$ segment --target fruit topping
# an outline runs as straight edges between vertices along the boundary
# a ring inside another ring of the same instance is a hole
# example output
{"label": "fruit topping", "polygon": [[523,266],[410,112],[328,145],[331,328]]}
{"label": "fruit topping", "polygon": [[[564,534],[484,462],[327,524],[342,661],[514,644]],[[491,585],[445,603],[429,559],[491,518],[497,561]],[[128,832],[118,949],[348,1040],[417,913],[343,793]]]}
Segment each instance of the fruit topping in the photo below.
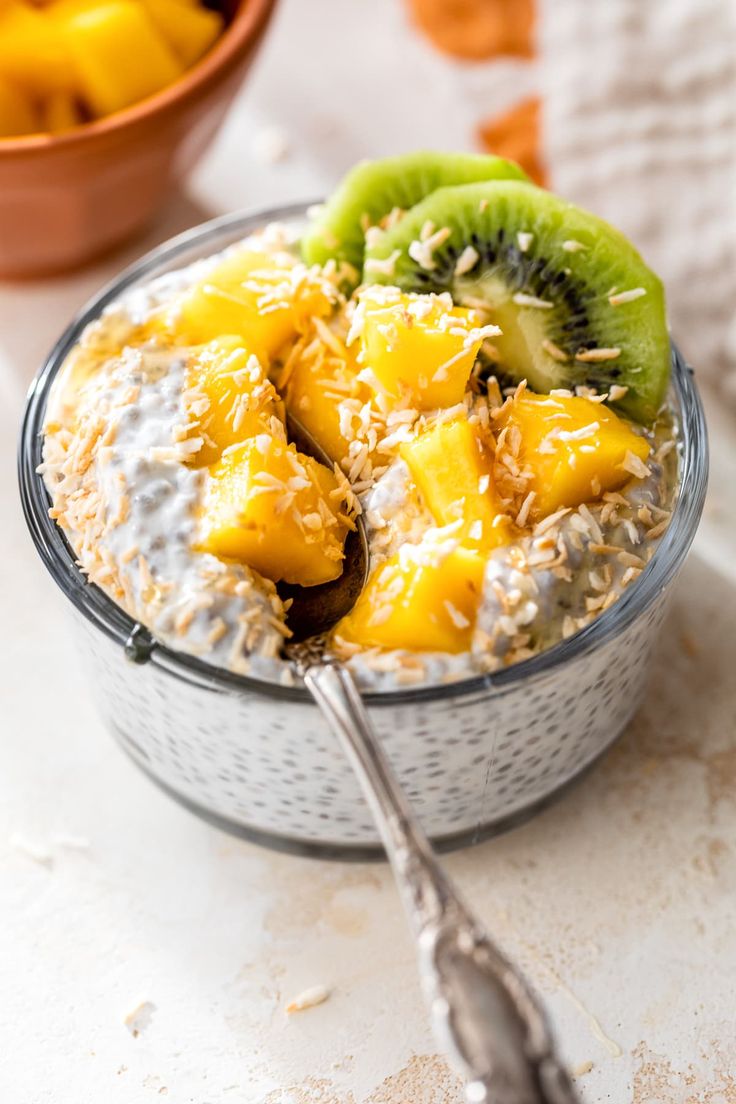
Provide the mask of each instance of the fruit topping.
{"label": "fruit topping", "polygon": [[519,469],[524,473],[524,496],[532,495],[528,502],[528,517],[536,521],[562,507],[573,507],[600,498],[604,492],[616,490],[640,472],[651,450],[648,442],[602,403],[583,398],[555,394],[542,395],[524,391],[504,405],[498,416],[495,429],[499,429],[499,449],[509,443]]}
{"label": "fruit topping", "polygon": [[268,579],[310,586],[330,581],[341,574],[345,537],[354,524],[346,512],[346,483],[331,470],[297,451],[295,446],[265,432],[228,450],[210,469],[202,522],[200,549],[222,558],[246,563]]}
{"label": "fruit topping", "polygon": [[469,648],[481,594],[485,559],[476,552],[459,546],[455,540],[436,530],[434,536],[418,545],[404,545],[397,554],[376,568],[353,609],[337,626],[335,632],[339,641],[365,648],[402,649],[459,653]]}
{"label": "fruit topping", "polygon": [[355,439],[355,422],[359,422],[366,403],[370,401],[373,392],[366,383],[358,379],[360,365],[356,363],[357,346],[347,348],[338,336],[317,323],[314,332],[308,332],[295,346],[274,378],[288,410],[320,444],[333,461],[342,464],[350,455],[351,444]]}
{"label": "fruit topping", "polygon": [[[349,265],[352,273],[347,282],[357,284],[363,262],[366,241],[380,235],[381,230],[394,223],[402,214],[440,186],[504,178],[525,180],[524,172],[514,163],[495,156],[420,151],[395,157],[359,163],[348,173],[309,227],[302,241],[303,255],[308,264],[324,264],[330,260]],[[389,267],[384,260],[384,272]]]}
{"label": "fruit topping", "polygon": [[272,419],[283,420],[283,405],[273,385],[268,379],[258,359],[244,348],[241,338],[226,336],[212,341],[193,355],[187,369],[189,386],[184,397],[190,417],[189,436],[202,438],[202,446],[192,459],[197,466],[209,466],[219,459],[225,449],[257,434],[270,431]]}
{"label": "fruit topping", "polygon": [[206,342],[225,334],[237,334],[265,366],[282,349],[309,317],[329,314],[333,307],[322,280],[311,277],[289,252],[270,253],[241,249],[228,255],[188,290],[175,305],[167,321],[176,339],[193,344]]}
{"label": "fruit topping", "polygon": [[[407,291],[450,292],[454,303],[486,308],[488,321],[496,323],[503,332],[492,340],[494,371],[514,381],[526,379],[531,389],[541,392],[584,385],[606,394],[627,415],[643,422],[652,422],[663,401],[669,376],[670,350],[662,286],[628,240],[602,220],[541,189],[514,180],[439,188],[368,246],[363,279],[398,286]],[[381,272],[381,263],[391,258],[391,274]]]}
{"label": "fruit topping", "polygon": [[407,464],[423,498],[438,525],[443,526],[462,523],[455,531],[456,536],[464,545],[488,551],[510,541],[514,535],[510,517],[506,513],[493,484],[493,457],[465,416],[435,423],[414,439],[401,445],[401,456]]}
{"label": "fruit topping", "polygon": [[361,293],[357,310],[363,364],[370,369],[384,390],[397,399],[407,396],[416,409],[427,410],[452,406],[461,401],[483,339],[487,332],[497,333],[495,326],[482,328],[480,316],[475,311],[454,307],[448,296],[404,294],[395,288],[372,287]]}
{"label": "fruit topping", "polygon": [[[174,82],[212,46],[224,27],[224,17],[199,0],[54,0],[41,6],[22,0],[0,0],[0,138],[40,132],[59,133],[126,108],[154,94]],[[19,106],[18,97],[26,98],[33,110]]]}
{"label": "fruit topping", "polygon": [[28,95],[19,87],[0,77],[0,135],[14,136],[33,132],[41,129],[41,122],[38,112]]}
{"label": "fruit topping", "polygon": [[67,43],[80,93],[94,116],[104,116],[120,110],[155,93],[181,76],[182,69],[173,52],[142,6],[129,0],[109,0],[104,4],[89,6],[80,4],[58,19],[57,25]]}

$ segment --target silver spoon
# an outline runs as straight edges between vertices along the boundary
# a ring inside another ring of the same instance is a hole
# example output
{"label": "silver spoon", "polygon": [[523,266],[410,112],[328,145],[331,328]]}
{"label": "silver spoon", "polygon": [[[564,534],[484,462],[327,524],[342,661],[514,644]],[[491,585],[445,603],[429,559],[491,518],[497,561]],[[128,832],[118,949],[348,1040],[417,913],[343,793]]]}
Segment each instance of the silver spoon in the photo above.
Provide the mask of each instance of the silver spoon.
{"label": "silver spoon", "polygon": [[[406,798],[373,730],[352,675],[344,666],[324,655],[324,633],[352,608],[368,576],[369,551],[363,520],[358,517],[356,532],[348,537],[344,574],[332,583],[317,587],[279,586],[281,595],[292,599],[287,621],[294,635],[286,651],[339,741],[355,772],[379,830],[416,939],[420,973],[438,1045],[452,1054],[466,1085],[465,1091],[468,1104],[575,1104],[576,1094],[556,1054],[546,1017],[519,970],[502,955],[465,904],[442,867]],[[289,436],[300,450],[331,466],[324,451],[298,421],[288,418]]]}

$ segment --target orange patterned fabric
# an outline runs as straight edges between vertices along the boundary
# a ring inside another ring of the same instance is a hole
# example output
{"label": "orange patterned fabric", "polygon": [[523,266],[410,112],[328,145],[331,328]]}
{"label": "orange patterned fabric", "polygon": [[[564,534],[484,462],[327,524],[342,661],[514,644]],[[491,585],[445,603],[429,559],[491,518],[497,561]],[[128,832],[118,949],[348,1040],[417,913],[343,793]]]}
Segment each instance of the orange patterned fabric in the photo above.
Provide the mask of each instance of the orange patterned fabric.
{"label": "orange patterned fabric", "polygon": [[407,0],[416,24],[440,50],[459,58],[480,61],[501,55],[530,58],[535,54],[534,34],[535,14],[534,0]]}
{"label": "orange patterned fabric", "polygon": [[492,117],[482,123],[479,129],[479,137],[487,151],[517,161],[533,180],[541,186],[548,186],[548,175],[541,151],[541,102],[539,97],[531,97],[503,113]]}

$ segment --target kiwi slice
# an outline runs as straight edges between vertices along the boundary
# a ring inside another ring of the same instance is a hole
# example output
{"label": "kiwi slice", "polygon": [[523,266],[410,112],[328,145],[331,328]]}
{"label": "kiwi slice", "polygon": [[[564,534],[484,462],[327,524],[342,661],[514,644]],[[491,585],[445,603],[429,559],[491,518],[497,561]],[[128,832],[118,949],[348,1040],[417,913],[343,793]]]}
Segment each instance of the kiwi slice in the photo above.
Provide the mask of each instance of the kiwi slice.
{"label": "kiwi slice", "polygon": [[[626,415],[644,423],[653,421],[666,393],[670,364],[670,349],[662,284],[625,237],[601,219],[535,186],[511,180],[440,188],[418,204],[366,251],[365,282],[392,284],[411,291],[449,291],[457,304],[471,305],[480,300],[489,307],[489,320],[502,327],[502,336],[492,338],[491,354],[500,372],[515,380],[526,378],[531,388],[540,392],[585,385],[607,392],[614,385],[629,389],[623,394],[614,389],[615,405]],[[386,265],[373,263],[392,258]]]}
{"label": "kiwi slice", "polygon": [[354,284],[358,281],[363,262],[366,227],[375,226],[394,209],[407,210],[438,188],[447,185],[498,179],[528,179],[515,163],[496,156],[419,151],[405,155],[358,163],[344,178],[318,215],[313,219],[302,240],[302,254],[308,264],[323,264],[332,259],[348,263],[356,270]]}

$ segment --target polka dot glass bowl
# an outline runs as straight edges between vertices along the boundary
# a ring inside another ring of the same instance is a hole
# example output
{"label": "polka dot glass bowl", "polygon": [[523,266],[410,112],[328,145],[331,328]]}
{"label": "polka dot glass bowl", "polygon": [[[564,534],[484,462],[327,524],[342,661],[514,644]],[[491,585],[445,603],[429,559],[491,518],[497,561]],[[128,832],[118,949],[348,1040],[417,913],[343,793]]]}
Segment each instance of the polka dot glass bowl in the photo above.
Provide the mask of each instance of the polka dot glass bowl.
{"label": "polka dot glass bowl", "polygon": [[[306,692],[224,672],[159,645],[81,574],[65,538],[48,516],[48,496],[36,469],[41,459],[41,428],[49,389],[64,358],[85,326],[123,291],[226,247],[266,221],[302,221],[306,208],[302,206],[224,217],[187,232],[140,260],[103,291],[67,329],[31,387],[20,443],[20,488],[27,521],[41,559],[66,596],[90,686],[104,722],[128,754],[156,782],[191,809],[227,829],[270,845],[306,853],[359,858],[379,851],[378,835],[354,777],[336,742]],[[623,597],[583,631],[536,657],[494,674],[448,685],[366,694],[369,713],[401,782],[437,846],[449,848],[482,839],[533,813],[589,768],[620,734],[646,693],[647,677],[672,585],[690,547],[702,509],[707,479],[707,442],[702,410],[690,369],[673,348],[672,398],[678,414],[681,488],[669,528],[648,568]]]}

